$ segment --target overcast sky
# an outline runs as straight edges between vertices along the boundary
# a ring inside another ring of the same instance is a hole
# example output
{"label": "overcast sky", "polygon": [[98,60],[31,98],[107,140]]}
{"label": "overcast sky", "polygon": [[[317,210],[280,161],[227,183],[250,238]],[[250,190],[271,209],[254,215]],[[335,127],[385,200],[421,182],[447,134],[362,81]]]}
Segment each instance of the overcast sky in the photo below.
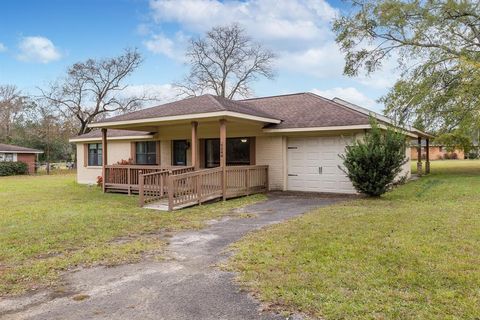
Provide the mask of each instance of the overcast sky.
{"label": "overcast sky", "polygon": [[32,95],[38,93],[36,87],[43,86],[61,76],[72,63],[92,57],[105,57],[119,55],[124,47],[138,47],[145,60],[142,65],[128,81],[133,92],[145,88],[158,93],[167,100],[172,98],[170,84],[182,78],[187,69],[183,60],[184,48],[189,38],[199,36],[213,26],[236,22],[245,28],[250,36],[278,54],[276,63],[277,75],[275,81],[263,80],[254,84],[254,96],[262,96],[298,92],[311,91],[329,98],[339,97],[377,111],[383,108],[374,101],[386,92],[395,80],[395,70],[387,63],[383,70],[369,77],[348,78],[342,75],[344,61],[330,29],[332,20],[339,13],[350,9],[344,2],[330,0],[266,0],[226,1],[208,0],[204,1],[184,0],[169,1],[155,0],[44,0],[8,0],[0,2],[0,83],[14,84]]}

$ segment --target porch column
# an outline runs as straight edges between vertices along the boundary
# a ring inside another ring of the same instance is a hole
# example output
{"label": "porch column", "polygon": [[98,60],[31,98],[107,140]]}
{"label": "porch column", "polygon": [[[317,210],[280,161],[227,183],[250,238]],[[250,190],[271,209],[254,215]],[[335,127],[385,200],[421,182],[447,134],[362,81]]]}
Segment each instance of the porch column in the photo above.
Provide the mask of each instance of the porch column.
{"label": "porch column", "polygon": [[423,172],[422,168],[422,164],[421,153],[422,155],[421,148],[422,150],[421,140],[422,140],[420,136],[418,137],[417,154],[417,175],[420,176],[421,176]]}
{"label": "porch column", "polygon": [[108,163],[107,142],[107,130],[106,128],[102,128],[101,130],[102,134],[102,170],[103,192],[105,192],[106,174],[106,168],[105,168]]}
{"label": "porch column", "polygon": [[223,200],[226,200],[226,188],[227,186],[226,181],[227,183],[226,174],[226,120],[221,118],[220,123],[220,165],[222,169],[222,190]]}
{"label": "porch column", "polygon": [[192,165],[196,171],[199,167],[198,150],[198,141],[197,132],[198,122],[194,121],[190,124],[192,125],[191,132],[191,151],[192,155],[191,156]]}
{"label": "porch column", "polygon": [[428,174],[430,173],[430,165],[429,148],[429,138],[426,138],[426,158],[425,169],[425,173]]}

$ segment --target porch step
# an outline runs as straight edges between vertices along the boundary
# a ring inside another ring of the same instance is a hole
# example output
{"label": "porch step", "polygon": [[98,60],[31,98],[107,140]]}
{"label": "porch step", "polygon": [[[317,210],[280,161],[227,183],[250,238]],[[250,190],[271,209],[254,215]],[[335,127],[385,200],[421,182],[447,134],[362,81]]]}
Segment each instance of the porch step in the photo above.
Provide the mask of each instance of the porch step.
{"label": "porch step", "polygon": [[[143,208],[156,210],[163,211],[168,211],[168,199],[163,199],[161,200],[152,202],[147,204],[143,206]],[[184,208],[193,206],[198,205],[198,202],[193,202],[187,203],[177,206],[174,207],[173,210],[183,209]]]}

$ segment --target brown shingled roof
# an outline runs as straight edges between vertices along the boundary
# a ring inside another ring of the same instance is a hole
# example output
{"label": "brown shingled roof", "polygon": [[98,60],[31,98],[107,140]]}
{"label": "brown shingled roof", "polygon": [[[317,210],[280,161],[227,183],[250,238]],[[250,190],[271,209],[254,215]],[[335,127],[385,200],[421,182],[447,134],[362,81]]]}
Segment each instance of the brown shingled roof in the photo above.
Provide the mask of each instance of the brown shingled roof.
{"label": "brown shingled roof", "polygon": [[241,102],[246,104],[253,109],[263,112],[268,112],[283,120],[280,124],[272,124],[267,127],[273,129],[294,128],[317,127],[342,126],[363,125],[369,125],[369,116],[359,112],[333,101],[311,93],[297,93],[292,94],[242,100]]}
{"label": "brown shingled roof", "polygon": [[281,120],[279,124],[272,123],[266,126],[271,129],[298,128],[367,125],[369,124],[368,114],[359,111],[344,104],[310,93],[296,93],[291,94],[249,99],[235,101],[212,95],[204,95],[173,102],[118,116],[103,120],[98,123],[158,118],[172,116],[205,113],[223,111],[230,111],[260,117]]}
{"label": "brown shingled roof", "polygon": [[43,153],[43,151],[35,149],[18,146],[14,145],[6,144],[0,144],[0,152],[4,152],[21,153]]}
{"label": "brown shingled roof", "polygon": [[240,102],[208,94],[185,99],[133,112],[98,121],[102,123],[118,121],[123,121],[145,119],[163,117],[214,112],[223,111],[228,111],[246,114],[255,116],[273,118],[270,114],[262,111],[252,109]]}

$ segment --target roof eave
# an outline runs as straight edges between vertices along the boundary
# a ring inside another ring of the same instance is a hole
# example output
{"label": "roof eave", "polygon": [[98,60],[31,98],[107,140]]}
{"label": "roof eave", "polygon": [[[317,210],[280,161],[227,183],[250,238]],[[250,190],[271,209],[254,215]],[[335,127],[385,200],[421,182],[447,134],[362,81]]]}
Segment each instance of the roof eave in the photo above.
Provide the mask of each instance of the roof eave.
{"label": "roof eave", "polygon": [[262,122],[267,123],[277,124],[281,123],[281,120],[259,116],[256,116],[237,112],[229,111],[217,111],[219,112],[214,112],[191,114],[171,116],[139,119],[133,120],[110,121],[106,122],[101,122],[89,124],[89,127],[94,128],[103,128],[116,127],[124,125],[145,124],[149,124],[161,122],[175,121],[188,120],[194,120],[210,118],[221,117],[231,117]]}
{"label": "roof eave", "polygon": [[[142,135],[140,136],[125,136],[111,137],[107,137],[107,141],[126,140],[138,140],[153,139],[155,135]],[[71,143],[85,142],[96,141],[101,141],[102,137],[91,137],[87,138],[73,138],[69,139],[70,144]]]}
{"label": "roof eave", "polygon": [[20,153],[33,154],[42,154],[45,152],[37,150],[35,151],[23,151],[7,150],[9,151],[4,150],[0,150],[0,153],[18,153],[16,154]]}
{"label": "roof eave", "polygon": [[[271,128],[267,128],[263,129],[263,132],[268,133],[291,133],[312,132],[316,132],[349,131],[364,130],[371,129],[371,124],[363,124],[361,125],[334,126],[316,127],[307,127],[285,128],[277,128],[279,129]],[[417,135],[407,130],[400,128],[405,135],[416,139]],[[378,125],[383,129],[388,128],[384,125]]]}

